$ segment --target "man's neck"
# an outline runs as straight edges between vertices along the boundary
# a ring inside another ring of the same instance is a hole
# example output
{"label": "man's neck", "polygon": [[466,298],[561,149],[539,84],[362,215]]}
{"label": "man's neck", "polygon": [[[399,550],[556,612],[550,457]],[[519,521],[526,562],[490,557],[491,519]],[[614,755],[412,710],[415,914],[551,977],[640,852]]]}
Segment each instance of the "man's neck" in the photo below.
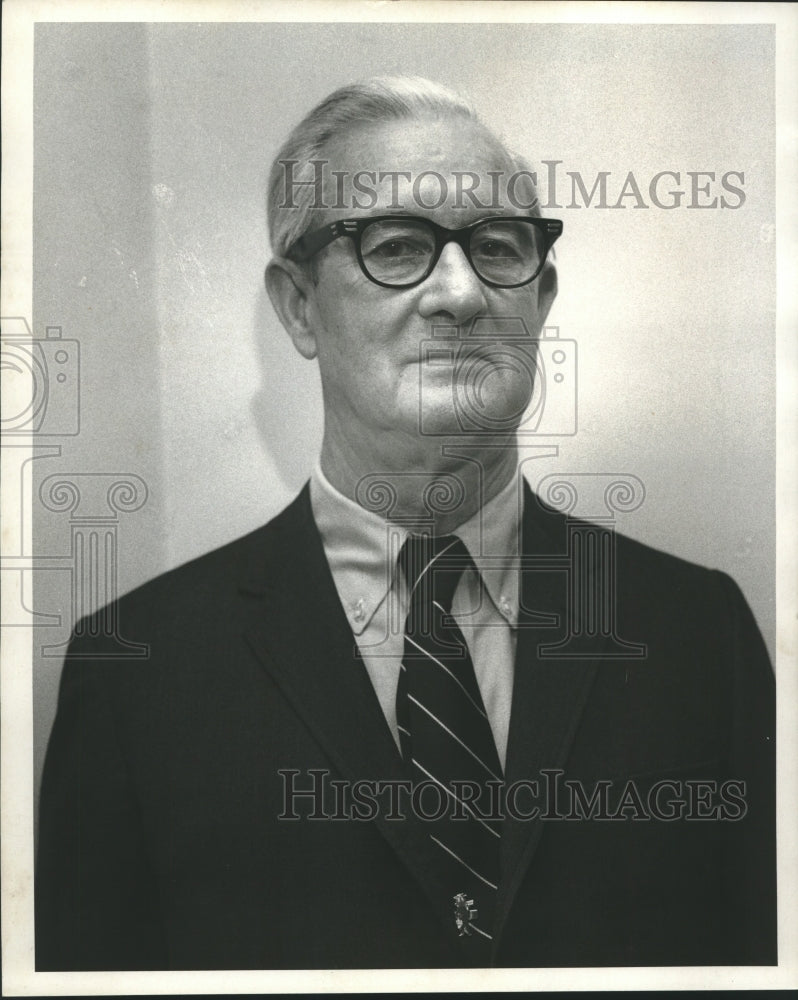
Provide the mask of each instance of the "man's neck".
{"label": "man's neck", "polygon": [[514,436],[498,441],[479,441],[477,446],[453,439],[451,444],[425,439],[413,452],[411,461],[406,448],[387,449],[379,458],[358,456],[345,444],[341,447],[326,433],[321,455],[321,468],[328,481],[343,494],[363,507],[414,530],[434,525],[435,534],[447,534],[470,519],[486,503],[499,493],[517,473],[517,444]]}

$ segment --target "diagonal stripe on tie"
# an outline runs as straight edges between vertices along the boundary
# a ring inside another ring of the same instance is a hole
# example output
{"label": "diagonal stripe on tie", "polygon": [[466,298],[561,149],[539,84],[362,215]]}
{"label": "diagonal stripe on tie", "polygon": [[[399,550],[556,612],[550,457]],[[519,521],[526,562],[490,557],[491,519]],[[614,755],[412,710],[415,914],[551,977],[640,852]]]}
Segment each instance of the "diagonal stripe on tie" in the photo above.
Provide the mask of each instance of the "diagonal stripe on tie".
{"label": "diagonal stripe on tie", "polygon": [[463,694],[472,704],[477,711],[487,720],[487,715],[474,698],[467,690],[463,684],[451,670],[439,659],[434,656],[430,652],[423,649],[410,635],[405,635],[406,642],[426,656],[446,673]]}
{"label": "diagonal stripe on tie", "polygon": [[445,844],[432,834],[431,839],[444,850],[462,866],[491,888],[497,890],[497,886],[470,866],[465,860],[461,858]]}
{"label": "diagonal stripe on tie", "polygon": [[470,747],[441,720],[436,715],[420,702],[413,695],[408,694],[409,700],[428,715],[450,738],[455,740],[485,771],[492,778],[498,781],[502,780]]}
{"label": "diagonal stripe on tie", "polygon": [[465,812],[477,823],[497,839],[500,835],[498,831],[494,829],[486,819],[479,815],[475,808],[458,795],[451,785],[442,781],[413,757],[412,763],[425,777],[429,781],[438,786],[452,801],[461,807],[461,812]]}
{"label": "diagonal stripe on tie", "polygon": [[409,600],[402,667],[399,678],[396,709],[402,752],[415,786],[430,785],[444,807],[442,816],[429,821],[429,833],[440,857],[439,884],[453,910],[453,927],[469,954],[469,960],[485,961],[492,938],[493,913],[499,877],[500,820],[491,814],[491,790],[503,782],[502,769],[469,652],[462,633],[451,613],[453,595],[465,567],[473,565],[464,544],[455,536],[436,538],[409,536],[398,558],[408,585]]}

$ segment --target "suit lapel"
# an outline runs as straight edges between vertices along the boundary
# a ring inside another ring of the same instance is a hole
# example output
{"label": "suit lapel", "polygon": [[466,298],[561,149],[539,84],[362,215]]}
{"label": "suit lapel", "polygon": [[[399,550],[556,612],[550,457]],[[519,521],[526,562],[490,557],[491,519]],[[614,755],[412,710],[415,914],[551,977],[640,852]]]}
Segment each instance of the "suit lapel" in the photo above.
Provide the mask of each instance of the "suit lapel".
{"label": "suit lapel", "polygon": [[[307,486],[296,500],[274,523],[270,550],[243,590],[262,599],[252,602],[253,612],[246,638],[262,666],[268,671],[339,773],[347,780],[401,780],[408,776],[357,647],[337,593],[313,516]],[[374,822],[429,898],[442,921],[450,931],[453,926],[450,907],[434,889],[436,862],[427,831],[411,816],[404,822],[386,820],[382,812]]]}
{"label": "suit lapel", "polygon": [[[568,577],[564,568],[541,571],[534,561],[566,556],[568,544],[565,519],[553,512],[544,512],[526,486],[522,535],[522,597],[505,777],[508,787],[521,780],[539,782],[538,802],[544,810],[545,777],[541,771],[564,768],[595,674],[603,643],[600,638],[592,645],[595,655],[589,658],[547,658],[541,648],[558,640],[566,628],[568,608]],[[514,899],[540,840],[545,820],[538,818],[528,820],[506,816],[502,841],[502,879],[499,892],[494,950],[498,947],[500,936]],[[541,627],[541,613],[555,617],[559,624],[556,628]],[[531,810],[531,800],[519,797],[519,805],[525,812]]]}
{"label": "suit lapel", "polygon": [[[307,486],[296,500],[270,527],[269,544],[258,554],[248,582],[241,588],[252,597],[251,623],[245,635],[262,666],[274,679],[338,772],[347,780],[400,780],[407,777],[400,756],[357,648],[334,584],[313,517]],[[568,545],[566,520],[560,515],[540,508],[537,500],[526,487],[521,548],[527,564],[522,568],[521,607],[506,767],[507,785],[523,780],[542,780],[541,771],[564,769],[601,655],[602,639],[592,644],[593,658],[547,658],[540,648],[561,639],[567,622],[568,577],[563,564]],[[388,821],[380,814],[374,823],[427,896],[442,923],[451,934],[453,926],[450,903],[436,887],[437,860],[426,828],[409,815],[405,822]],[[545,820],[506,817],[502,841],[502,876],[497,904],[494,954],[498,947],[502,929],[539,842]],[[561,567],[541,572],[538,558]],[[545,626],[546,620],[559,622],[559,627]]]}

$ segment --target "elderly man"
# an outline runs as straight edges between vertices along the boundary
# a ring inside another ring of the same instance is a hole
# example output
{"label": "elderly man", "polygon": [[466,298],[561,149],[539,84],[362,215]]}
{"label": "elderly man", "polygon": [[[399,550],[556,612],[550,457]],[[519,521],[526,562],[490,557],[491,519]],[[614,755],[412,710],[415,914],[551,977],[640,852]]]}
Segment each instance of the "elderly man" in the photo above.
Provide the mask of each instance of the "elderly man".
{"label": "elderly man", "polygon": [[335,92],[298,125],[276,158],[270,181],[271,260],[265,276],[272,303],[299,353],[319,362],[326,420],[321,457],[309,483],[288,509],[262,529],[151,582],[122,600],[119,613],[129,637],[148,643],[151,657],[142,666],[103,661],[88,622],[78,624],[65,671],[43,782],[37,904],[37,969],[266,968],[753,964],[775,962],[775,897],[772,674],[757,627],[734,581],[559,513],[533,495],[518,473],[517,431],[540,383],[539,338],[557,289],[552,249],[563,223],[539,216],[530,173],[455,94],[425,80],[378,79]]}

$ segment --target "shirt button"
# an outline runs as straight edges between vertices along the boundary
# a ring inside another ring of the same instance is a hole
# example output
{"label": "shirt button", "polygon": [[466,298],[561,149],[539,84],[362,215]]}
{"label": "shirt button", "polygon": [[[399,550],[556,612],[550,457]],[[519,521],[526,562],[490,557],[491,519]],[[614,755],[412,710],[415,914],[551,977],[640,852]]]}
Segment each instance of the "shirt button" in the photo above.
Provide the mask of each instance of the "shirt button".
{"label": "shirt button", "polygon": [[355,622],[360,623],[365,618],[364,601],[361,597],[353,607],[352,616]]}
{"label": "shirt button", "polygon": [[510,616],[512,612],[512,607],[510,602],[508,598],[503,595],[500,600],[500,605],[502,613],[506,616]]}

